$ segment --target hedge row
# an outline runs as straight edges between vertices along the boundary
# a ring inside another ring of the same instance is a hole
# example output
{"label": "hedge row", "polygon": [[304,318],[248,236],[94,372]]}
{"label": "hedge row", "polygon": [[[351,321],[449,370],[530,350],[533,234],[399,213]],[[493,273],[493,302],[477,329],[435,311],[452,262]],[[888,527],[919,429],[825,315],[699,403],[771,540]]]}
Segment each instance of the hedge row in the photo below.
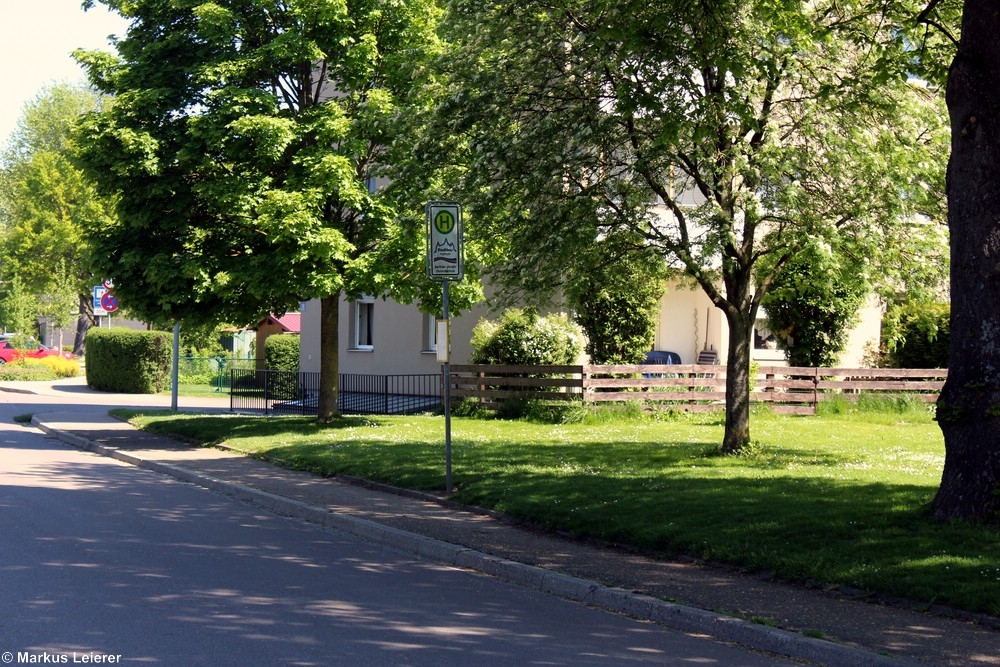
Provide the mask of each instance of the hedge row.
{"label": "hedge row", "polygon": [[264,348],[266,369],[299,372],[299,358],[300,336],[295,334],[271,335],[265,339]]}
{"label": "hedge row", "polygon": [[87,336],[86,376],[88,386],[97,390],[121,393],[159,393],[170,388],[170,368],[172,352],[172,334],[160,331],[139,331],[123,328],[110,329],[91,329]]}

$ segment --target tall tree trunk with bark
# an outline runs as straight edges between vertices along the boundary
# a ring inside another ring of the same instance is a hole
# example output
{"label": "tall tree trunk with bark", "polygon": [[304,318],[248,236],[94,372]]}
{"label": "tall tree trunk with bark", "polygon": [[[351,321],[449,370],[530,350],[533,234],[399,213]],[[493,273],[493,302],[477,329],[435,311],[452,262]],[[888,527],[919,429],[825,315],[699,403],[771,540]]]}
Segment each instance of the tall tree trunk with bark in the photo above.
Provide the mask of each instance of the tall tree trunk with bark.
{"label": "tall tree trunk with bark", "polygon": [[320,359],[320,389],[318,407],[318,421],[327,422],[339,415],[338,401],[339,387],[339,309],[340,293],[321,298],[321,316],[320,339],[321,350]]}
{"label": "tall tree trunk with bark", "polygon": [[961,40],[949,74],[947,98],[952,130],[952,152],[949,164],[947,185],[951,247],[951,354],[948,378],[938,402],[937,415],[945,439],[946,457],[941,484],[932,506],[936,518],[1000,522],[1000,36],[1000,4],[995,0],[965,0]]}
{"label": "tall tree trunk with bark", "polygon": [[89,294],[81,294],[79,297],[79,313],[74,341],[73,353],[82,357],[85,353],[86,336],[93,323],[93,316],[92,301]]}
{"label": "tall tree trunk with bark", "polygon": [[726,454],[736,454],[750,443],[750,377],[752,334],[758,308],[757,302],[750,296],[753,283],[752,269],[744,254],[723,259],[723,277],[726,291],[725,299],[715,299],[715,303],[725,314],[729,329],[729,339],[727,351],[726,416],[722,452]]}
{"label": "tall tree trunk with bark", "polygon": [[726,390],[727,397],[725,427],[722,448],[723,453],[736,454],[750,442],[750,374],[752,329],[753,319],[742,312],[726,313],[730,332],[728,347]]}

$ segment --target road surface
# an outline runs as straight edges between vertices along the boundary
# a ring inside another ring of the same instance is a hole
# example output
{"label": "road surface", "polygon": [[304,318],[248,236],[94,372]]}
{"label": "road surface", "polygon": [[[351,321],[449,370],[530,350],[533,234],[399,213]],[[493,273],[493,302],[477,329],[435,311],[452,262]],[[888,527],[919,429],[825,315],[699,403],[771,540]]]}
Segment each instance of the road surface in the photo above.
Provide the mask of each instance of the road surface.
{"label": "road surface", "polygon": [[791,663],[507,584],[482,575],[422,561],[362,541],[270,513],[157,474],[65,446],[31,428],[13,424],[13,415],[46,410],[50,398],[0,393],[0,664],[289,665],[715,665],[756,667]]}

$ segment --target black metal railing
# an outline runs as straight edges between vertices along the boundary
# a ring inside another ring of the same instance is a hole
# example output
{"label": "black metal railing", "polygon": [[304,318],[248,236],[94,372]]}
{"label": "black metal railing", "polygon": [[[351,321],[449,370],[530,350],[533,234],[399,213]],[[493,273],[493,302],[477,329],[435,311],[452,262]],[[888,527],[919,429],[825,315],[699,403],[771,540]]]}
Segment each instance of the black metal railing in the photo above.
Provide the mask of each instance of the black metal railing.
{"label": "black metal railing", "polygon": [[356,414],[408,414],[433,410],[440,406],[442,393],[441,374],[381,375],[353,374],[340,374],[339,379],[339,392],[338,403],[341,412]]}
{"label": "black metal railing", "polygon": [[[442,391],[441,376],[437,374],[387,375],[341,374],[339,378],[338,407],[342,414],[408,414],[434,410],[440,406]],[[262,412],[266,414],[316,414],[318,409],[319,373],[233,369],[230,376],[231,410],[236,411]]]}

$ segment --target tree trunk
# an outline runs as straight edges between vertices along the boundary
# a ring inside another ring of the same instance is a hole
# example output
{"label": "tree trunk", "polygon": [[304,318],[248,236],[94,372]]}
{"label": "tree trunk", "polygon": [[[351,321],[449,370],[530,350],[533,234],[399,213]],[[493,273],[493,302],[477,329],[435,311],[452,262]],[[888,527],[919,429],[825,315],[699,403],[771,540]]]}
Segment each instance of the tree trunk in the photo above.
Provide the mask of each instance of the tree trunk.
{"label": "tree trunk", "polygon": [[727,320],[730,332],[728,348],[726,389],[726,416],[722,452],[726,454],[735,454],[750,442],[750,374],[752,327],[753,318],[741,311],[733,313],[727,312]]}
{"label": "tree trunk", "polygon": [[339,385],[339,305],[340,297],[339,293],[321,298],[320,361],[320,385],[318,401],[318,421],[327,422],[339,415],[338,401]]}
{"label": "tree trunk", "polygon": [[946,456],[941,484],[932,506],[936,518],[1000,522],[1000,327],[1000,136],[1000,4],[994,0],[965,0],[960,43],[948,77],[947,98],[952,130],[952,146],[947,185],[951,247],[951,353],[948,378],[937,404],[937,416],[945,441]]}
{"label": "tree trunk", "polygon": [[92,301],[90,294],[81,294],[79,297],[79,313],[74,341],[74,345],[73,352],[78,356],[83,356],[85,352],[86,335],[93,324]]}

